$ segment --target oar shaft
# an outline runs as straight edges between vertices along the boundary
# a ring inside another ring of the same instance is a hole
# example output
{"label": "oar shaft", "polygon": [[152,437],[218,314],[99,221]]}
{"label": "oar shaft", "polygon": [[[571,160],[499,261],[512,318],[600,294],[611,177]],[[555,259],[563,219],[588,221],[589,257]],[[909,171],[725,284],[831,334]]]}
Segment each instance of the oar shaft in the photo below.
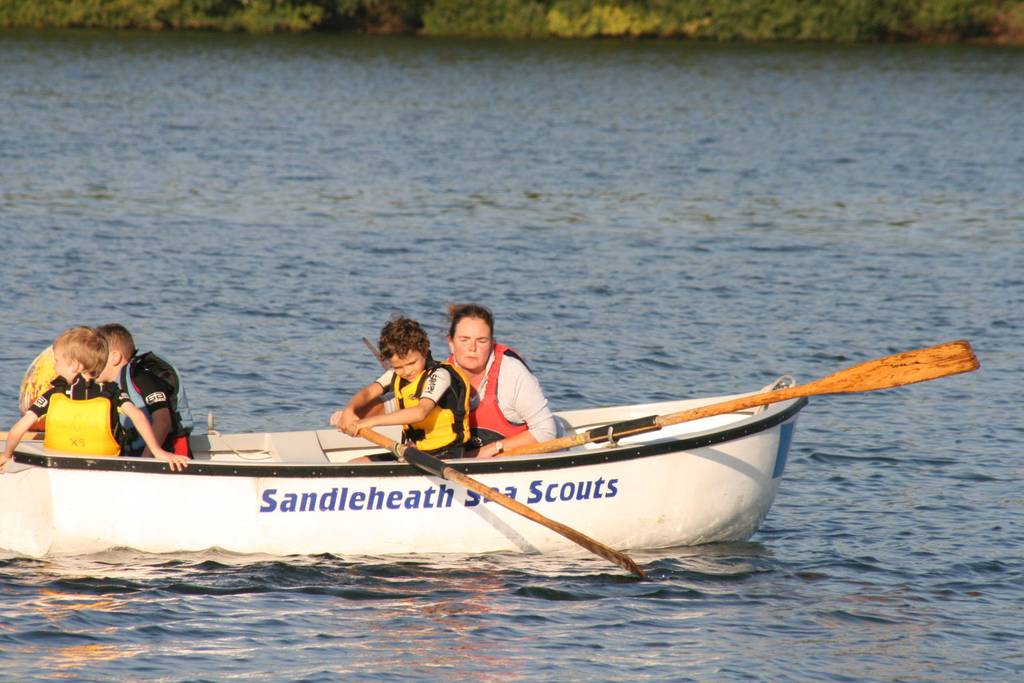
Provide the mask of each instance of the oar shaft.
{"label": "oar shaft", "polygon": [[443,461],[417,449],[403,446],[368,428],[363,428],[358,432],[358,436],[368,440],[402,457],[410,464],[424,472],[447,480],[456,482],[490,500],[514,512],[556,532],[591,552],[610,561],[642,578],[645,576],[643,570],[629,557],[572,528],[548,518],[522,503],[498,491],[447,465]]}
{"label": "oar shaft", "polygon": [[377,348],[364,336],[362,340],[366,346],[384,370],[388,370],[390,367]]}
{"label": "oar shaft", "polygon": [[572,528],[542,515],[531,508],[508,496],[492,489],[451,467],[444,467],[443,478],[456,482],[524,517],[548,528],[597,555],[623,568],[639,577],[643,578],[646,574],[631,558]]}

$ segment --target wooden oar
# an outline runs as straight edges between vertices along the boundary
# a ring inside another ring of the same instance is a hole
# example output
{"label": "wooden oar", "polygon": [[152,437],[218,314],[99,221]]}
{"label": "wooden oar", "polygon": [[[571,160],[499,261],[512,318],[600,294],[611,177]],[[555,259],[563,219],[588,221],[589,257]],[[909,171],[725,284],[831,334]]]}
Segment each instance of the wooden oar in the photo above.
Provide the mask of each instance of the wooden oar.
{"label": "wooden oar", "polygon": [[362,340],[366,346],[376,359],[383,369],[388,370],[390,367],[377,348],[364,336]]}
{"label": "wooden oar", "polygon": [[447,465],[441,460],[415,448],[402,445],[369,428],[362,428],[357,435],[389,450],[401,461],[405,461],[424,472],[461,485],[500,505],[558,533],[588,550],[612,562],[642,578],[645,576],[643,570],[629,557],[599,542],[572,528],[544,516],[524,504],[489,487],[461,472]]}
{"label": "wooden oar", "polygon": [[579,434],[554,439],[536,444],[505,450],[504,455],[548,453],[590,443],[601,443],[609,440],[658,430],[670,425],[802,397],[881,390],[935,379],[950,375],[972,371],[979,367],[979,363],[968,341],[960,340],[927,348],[896,354],[865,362],[808,383],[774,391],[769,391],[661,416],[651,416],[595,428]]}

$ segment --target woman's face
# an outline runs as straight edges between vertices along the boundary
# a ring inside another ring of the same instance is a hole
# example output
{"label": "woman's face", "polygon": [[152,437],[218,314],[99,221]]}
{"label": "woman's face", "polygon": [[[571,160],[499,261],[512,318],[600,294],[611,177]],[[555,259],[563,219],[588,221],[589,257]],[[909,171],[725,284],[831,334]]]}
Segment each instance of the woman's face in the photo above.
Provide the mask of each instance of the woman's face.
{"label": "woman's face", "polygon": [[460,320],[456,325],[454,336],[449,339],[449,346],[456,363],[467,372],[473,373],[482,372],[485,367],[493,346],[493,340],[490,327],[483,319],[467,317]]}

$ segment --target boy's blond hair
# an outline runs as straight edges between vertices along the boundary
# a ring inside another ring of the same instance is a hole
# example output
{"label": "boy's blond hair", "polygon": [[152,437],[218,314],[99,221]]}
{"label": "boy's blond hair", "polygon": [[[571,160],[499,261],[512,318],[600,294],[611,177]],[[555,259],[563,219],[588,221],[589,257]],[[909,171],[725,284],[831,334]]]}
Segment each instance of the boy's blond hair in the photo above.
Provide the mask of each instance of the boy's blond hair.
{"label": "boy's blond hair", "polygon": [[104,338],[97,333],[94,329],[89,327],[80,326],[70,328],[59,334],[53,343],[54,352],[63,352],[72,360],[81,363],[83,367],[83,372],[95,379],[105,368],[108,355],[108,345]]}
{"label": "boy's blond hair", "polygon": [[109,350],[118,350],[126,359],[130,359],[135,354],[136,350],[134,339],[126,327],[117,323],[110,323],[96,327],[96,332],[107,342]]}

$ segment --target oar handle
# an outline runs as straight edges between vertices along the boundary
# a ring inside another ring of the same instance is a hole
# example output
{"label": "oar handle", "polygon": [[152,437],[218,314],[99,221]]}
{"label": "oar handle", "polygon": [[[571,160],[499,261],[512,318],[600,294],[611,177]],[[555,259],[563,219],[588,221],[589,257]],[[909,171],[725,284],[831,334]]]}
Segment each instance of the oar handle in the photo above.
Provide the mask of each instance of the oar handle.
{"label": "oar handle", "polygon": [[418,469],[427,473],[449,481],[453,481],[510,510],[550,529],[597,555],[604,558],[642,578],[645,576],[643,570],[629,557],[572,528],[544,516],[522,503],[498,491],[447,465],[439,459],[415,448],[402,445],[369,428],[361,428],[357,435],[390,451]]}

